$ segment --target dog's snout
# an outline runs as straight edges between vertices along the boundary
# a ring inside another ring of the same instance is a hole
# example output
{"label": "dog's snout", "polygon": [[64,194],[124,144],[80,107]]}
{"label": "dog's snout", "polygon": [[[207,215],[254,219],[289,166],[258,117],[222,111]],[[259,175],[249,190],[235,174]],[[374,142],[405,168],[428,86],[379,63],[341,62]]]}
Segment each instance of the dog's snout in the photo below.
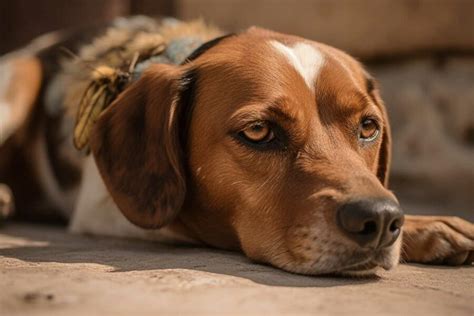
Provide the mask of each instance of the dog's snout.
{"label": "dog's snout", "polygon": [[357,243],[362,247],[376,249],[390,246],[394,243],[400,234],[404,219],[403,213],[398,204],[391,200],[387,199],[365,199],[355,201],[347,202],[338,209],[337,214],[337,218],[338,224],[342,231],[351,239]]}

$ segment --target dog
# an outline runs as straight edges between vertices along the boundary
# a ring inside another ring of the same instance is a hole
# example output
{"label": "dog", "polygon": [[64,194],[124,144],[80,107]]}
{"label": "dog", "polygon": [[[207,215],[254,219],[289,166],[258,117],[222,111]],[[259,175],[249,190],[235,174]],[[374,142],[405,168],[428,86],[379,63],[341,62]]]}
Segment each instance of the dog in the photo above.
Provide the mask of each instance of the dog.
{"label": "dog", "polygon": [[317,42],[256,27],[234,34],[226,34],[200,21],[183,22],[172,19],[153,19],[139,16],[119,19],[104,27],[76,32],[56,32],[42,37],[23,49],[3,56],[0,66],[1,153],[0,158],[0,207],[5,217],[12,213],[14,202],[18,217],[34,219],[59,215],[69,221],[69,229],[75,233],[129,237],[170,242],[183,242],[241,251],[251,259],[292,272],[306,274],[369,275],[381,268],[390,270],[401,261],[457,265],[472,263],[474,258],[474,224],[459,218],[412,216],[404,215],[394,194],[388,189],[391,143],[389,122],[377,84],[359,62],[340,50]]}

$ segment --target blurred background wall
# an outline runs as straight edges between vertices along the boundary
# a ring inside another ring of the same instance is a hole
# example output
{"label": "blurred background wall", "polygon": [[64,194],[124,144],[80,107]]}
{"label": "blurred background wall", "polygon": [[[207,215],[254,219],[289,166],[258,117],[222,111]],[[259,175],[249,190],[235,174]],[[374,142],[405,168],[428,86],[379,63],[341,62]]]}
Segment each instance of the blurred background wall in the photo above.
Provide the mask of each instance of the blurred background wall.
{"label": "blurred background wall", "polygon": [[40,34],[62,28],[94,24],[110,20],[117,16],[134,14],[169,15],[184,19],[202,17],[228,31],[237,31],[252,25],[256,25],[317,40],[342,49],[363,61],[378,80],[391,118],[394,141],[394,151],[391,186],[409,212],[441,213],[458,215],[474,220],[474,0],[208,0],[14,0],[0,0],[0,54],[19,47]]}

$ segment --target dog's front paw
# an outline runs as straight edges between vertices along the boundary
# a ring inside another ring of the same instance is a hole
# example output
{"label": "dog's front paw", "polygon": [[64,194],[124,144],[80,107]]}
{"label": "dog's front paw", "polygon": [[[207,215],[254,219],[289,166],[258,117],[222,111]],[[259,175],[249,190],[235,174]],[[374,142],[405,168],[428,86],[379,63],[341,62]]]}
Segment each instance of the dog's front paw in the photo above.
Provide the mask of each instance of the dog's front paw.
{"label": "dog's front paw", "polygon": [[474,224],[457,217],[441,216],[406,216],[404,227],[402,257],[406,262],[412,262],[455,265],[470,264],[474,261]]}
{"label": "dog's front paw", "polygon": [[14,211],[14,201],[12,192],[8,186],[4,184],[0,184],[0,224],[2,224],[7,218],[12,216]]}

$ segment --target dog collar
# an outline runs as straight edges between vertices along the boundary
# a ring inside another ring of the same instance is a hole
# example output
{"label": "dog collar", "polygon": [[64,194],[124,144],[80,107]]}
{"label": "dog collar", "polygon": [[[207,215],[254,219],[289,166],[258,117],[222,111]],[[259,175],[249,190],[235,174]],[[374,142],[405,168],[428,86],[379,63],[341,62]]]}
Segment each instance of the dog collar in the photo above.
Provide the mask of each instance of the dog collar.
{"label": "dog collar", "polygon": [[193,37],[186,37],[174,40],[169,43],[164,51],[160,54],[149,58],[138,63],[135,68],[132,74],[132,80],[137,80],[148,67],[154,64],[174,64],[178,65],[183,63],[186,59],[189,56],[198,48],[204,43],[201,39]]}
{"label": "dog collar", "polygon": [[[205,42],[201,39],[196,37],[181,37],[171,40],[167,44],[160,35],[153,32],[138,32],[136,37],[125,43],[120,48],[128,52],[130,57],[122,62],[120,67],[112,67],[107,64],[97,66],[91,73],[88,85],[84,92],[79,105],[74,132],[73,142],[76,149],[81,150],[88,146],[90,134],[92,127],[100,115],[130,83],[139,79],[145,70],[154,64],[181,64],[185,62],[187,57],[189,56]],[[173,23],[178,24],[183,22],[173,19],[165,19],[163,23]]]}

